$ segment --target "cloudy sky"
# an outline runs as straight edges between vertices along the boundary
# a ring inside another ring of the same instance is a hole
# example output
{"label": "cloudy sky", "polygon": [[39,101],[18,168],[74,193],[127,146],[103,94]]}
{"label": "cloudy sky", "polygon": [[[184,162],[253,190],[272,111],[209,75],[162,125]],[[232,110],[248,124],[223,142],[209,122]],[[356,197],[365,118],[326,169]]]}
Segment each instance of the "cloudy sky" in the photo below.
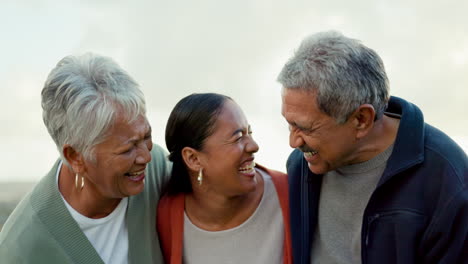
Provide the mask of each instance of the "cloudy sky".
{"label": "cloudy sky", "polygon": [[36,181],[48,171],[58,154],[42,122],[40,102],[40,91],[48,73],[63,56],[90,51],[112,57],[139,82],[145,94],[149,108],[148,116],[153,128],[155,142],[165,147],[163,136],[168,114],[179,99],[193,92],[218,92],[231,96],[242,106],[253,128],[255,137],[260,146],[256,161],[268,167],[284,171],[289,151],[287,126],[280,114],[280,86],[275,80],[282,66],[305,36],[320,31],[335,29],[362,42],[377,51],[383,59],[390,79],[392,95],[400,96],[418,105],[424,112],[426,121],[443,130],[468,151],[468,122],[466,106],[468,97],[468,2],[460,0],[437,1],[369,0],[346,1],[252,0],[225,1],[221,0],[173,1],[143,0],[0,0],[0,89],[1,103],[0,158],[4,170],[0,177],[0,181]]}

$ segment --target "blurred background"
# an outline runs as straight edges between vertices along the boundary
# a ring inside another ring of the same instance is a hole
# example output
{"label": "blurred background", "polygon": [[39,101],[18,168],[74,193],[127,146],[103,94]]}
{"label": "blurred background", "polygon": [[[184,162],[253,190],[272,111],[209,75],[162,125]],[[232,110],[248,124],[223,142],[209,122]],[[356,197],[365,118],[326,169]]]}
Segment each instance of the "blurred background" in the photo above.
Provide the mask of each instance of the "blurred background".
{"label": "blurred background", "polygon": [[435,1],[371,0],[341,1],[287,0],[238,0],[234,1],[202,0],[193,1],[119,0],[0,0],[0,97],[3,101],[0,105],[0,160],[3,171],[0,175],[0,226],[19,198],[37,182],[50,168],[59,155],[42,122],[40,96],[42,86],[48,74],[60,59],[69,54],[81,54],[89,51],[112,57],[139,82],[147,100],[149,121],[152,125],[154,142],[164,147],[165,124],[172,108],[182,97],[195,92],[217,92],[231,96],[243,109],[252,126],[255,138],[261,147],[256,162],[271,168],[285,171],[285,162],[290,151],[287,126],[280,113],[280,86],[275,80],[283,65],[303,38],[312,33],[333,29],[361,41],[378,52],[384,61],[391,84],[391,94],[407,99],[420,107],[425,115],[425,120],[444,131],[468,151],[468,122],[466,106],[468,97],[468,2],[460,0]]}

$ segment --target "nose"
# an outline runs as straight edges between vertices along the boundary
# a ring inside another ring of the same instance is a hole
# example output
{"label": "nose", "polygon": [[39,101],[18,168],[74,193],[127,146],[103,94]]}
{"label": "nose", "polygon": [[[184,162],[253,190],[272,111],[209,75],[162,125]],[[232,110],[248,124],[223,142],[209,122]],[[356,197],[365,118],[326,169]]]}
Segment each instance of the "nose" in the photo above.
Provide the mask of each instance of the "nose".
{"label": "nose", "polygon": [[247,143],[246,150],[249,153],[254,153],[258,152],[259,148],[259,147],[255,140],[250,136],[249,138],[249,142]]}
{"label": "nose", "polygon": [[292,148],[297,148],[303,145],[304,145],[304,141],[302,137],[299,133],[299,132],[294,129],[291,129],[290,132],[289,143]]}
{"label": "nose", "polygon": [[149,145],[145,142],[141,142],[138,146],[136,161],[134,161],[138,164],[145,164],[151,161],[151,155],[150,150],[151,152],[151,146],[147,146]]}

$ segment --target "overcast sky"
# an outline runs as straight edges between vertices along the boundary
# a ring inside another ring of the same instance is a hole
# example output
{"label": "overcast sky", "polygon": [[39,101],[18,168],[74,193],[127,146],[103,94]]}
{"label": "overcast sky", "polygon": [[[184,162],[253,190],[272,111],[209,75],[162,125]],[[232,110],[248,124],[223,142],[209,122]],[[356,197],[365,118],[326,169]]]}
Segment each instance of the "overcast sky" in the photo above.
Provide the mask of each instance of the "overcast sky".
{"label": "overcast sky", "polygon": [[0,158],[3,169],[0,181],[36,181],[50,169],[58,154],[42,122],[40,102],[40,91],[49,72],[62,57],[71,54],[80,54],[89,51],[112,57],[139,82],[147,100],[149,120],[153,127],[155,142],[165,147],[163,135],[169,112],[182,97],[194,92],[219,92],[233,97],[243,109],[252,126],[255,138],[261,147],[256,162],[285,172],[285,162],[290,151],[287,126],[280,114],[280,86],[275,80],[283,65],[304,37],[315,32],[333,29],[361,41],[378,52],[383,59],[389,76],[392,94],[406,99],[418,105],[424,112],[426,121],[443,130],[468,151],[468,122],[467,115],[468,83],[468,2],[460,0],[452,1],[384,1],[372,0],[350,1],[308,1],[240,0],[233,1],[211,0],[182,1],[128,0],[88,0],[84,1],[50,0],[0,0],[0,89],[1,103]]}

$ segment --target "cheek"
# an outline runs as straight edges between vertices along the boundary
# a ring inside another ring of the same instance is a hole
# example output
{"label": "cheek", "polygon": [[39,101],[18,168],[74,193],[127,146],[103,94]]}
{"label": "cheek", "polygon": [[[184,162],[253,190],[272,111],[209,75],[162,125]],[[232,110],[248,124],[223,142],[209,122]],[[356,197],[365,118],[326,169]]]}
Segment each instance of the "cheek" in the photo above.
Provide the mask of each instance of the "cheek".
{"label": "cheek", "polygon": [[320,148],[323,143],[323,140],[319,140],[317,137],[309,136],[303,136],[304,142],[308,147],[316,149]]}
{"label": "cheek", "polygon": [[130,155],[120,156],[114,159],[109,163],[109,167],[107,167],[115,173],[113,174],[117,174],[122,175],[128,172],[131,168],[133,164],[134,158],[134,154]]}
{"label": "cheek", "polygon": [[228,147],[230,148],[225,148],[221,151],[216,152],[216,161],[221,164],[221,163],[225,165],[226,167],[229,163],[231,167],[233,163],[237,163],[238,164],[242,158],[242,156],[245,150],[246,144],[240,142],[236,144]]}

